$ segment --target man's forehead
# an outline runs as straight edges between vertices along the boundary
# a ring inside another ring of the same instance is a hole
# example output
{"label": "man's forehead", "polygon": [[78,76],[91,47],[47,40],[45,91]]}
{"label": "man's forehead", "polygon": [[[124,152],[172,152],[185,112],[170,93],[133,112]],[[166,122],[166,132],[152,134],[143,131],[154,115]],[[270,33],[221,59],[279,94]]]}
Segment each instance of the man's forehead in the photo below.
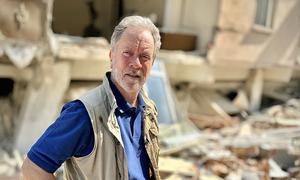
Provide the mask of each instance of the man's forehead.
{"label": "man's forehead", "polygon": [[153,37],[151,33],[148,29],[141,27],[129,26],[131,27],[127,27],[123,33],[121,37],[121,39],[125,37],[125,38],[140,39],[145,39],[143,38],[147,37],[152,39]]}
{"label": "man's forehead", "polygon": [[147,46],[154,46],[154,40],[150,32],[147,35],[147,30],[145,31],[130,31],[124,32],[117,43],[118,46],[129,47],[134,47],[140,44],[140,45]]}

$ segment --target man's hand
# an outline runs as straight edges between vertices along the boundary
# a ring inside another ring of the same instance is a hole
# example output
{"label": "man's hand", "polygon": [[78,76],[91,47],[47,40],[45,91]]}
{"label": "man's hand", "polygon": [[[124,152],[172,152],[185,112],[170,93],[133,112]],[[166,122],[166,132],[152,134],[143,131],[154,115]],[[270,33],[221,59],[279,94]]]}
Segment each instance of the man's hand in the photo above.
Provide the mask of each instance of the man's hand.
{"label": "man's hand", "polygon": [[42,180],[40,179],[47,180],[55,180],[55,176],[52,174],[45,171],[31,161],[30,159],[26,158],[23,163],[22,168],[22,179],[27,180]]}

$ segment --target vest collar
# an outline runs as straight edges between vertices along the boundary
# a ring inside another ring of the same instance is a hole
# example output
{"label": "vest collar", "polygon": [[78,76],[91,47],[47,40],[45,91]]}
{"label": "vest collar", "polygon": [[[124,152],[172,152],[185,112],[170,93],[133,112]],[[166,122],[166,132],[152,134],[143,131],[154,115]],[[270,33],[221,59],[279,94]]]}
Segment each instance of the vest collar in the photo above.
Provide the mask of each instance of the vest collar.
{"label": "vest collar", "polygon": [[108,77],[111,75],[108,75],[112,72],[107,72],[105,76],[104,77],[103,82],[103,86],[105,90],[106,95],[108,99],[108,103],[110,107],[110,109],[115,109],[117,106],[116,100],[112,91],[110,87],[109,81]]}

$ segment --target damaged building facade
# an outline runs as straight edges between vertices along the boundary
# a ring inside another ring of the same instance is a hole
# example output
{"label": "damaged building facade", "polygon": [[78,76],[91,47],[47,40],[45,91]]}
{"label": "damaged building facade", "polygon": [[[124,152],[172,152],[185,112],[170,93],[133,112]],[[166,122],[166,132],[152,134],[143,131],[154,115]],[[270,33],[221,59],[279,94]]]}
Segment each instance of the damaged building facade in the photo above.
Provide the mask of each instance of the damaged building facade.
{"label": "damaged building facade", "polygon": [[109,68],[109,38],[114,26],[123,15],[137,14],[150,17],[161,30],[162,40],[162,49],[158,58],[160,62],[155,68],[153,79],[147,86],[155,86],[161,81],[164,86],[159,88],[156,92],[150,92],[154,97],[168,94],[162,103],[168,106],[166,115],[161,118],[160,123],[161,129],[160,133],[162,148],[160,161],[161,175],[165,179],[300,179],[300,126],[299,74],[300,66],[300,0],[180,0],[150,1],[130,0],[122,1],[98,0],[74,1],[71,7],[68,1],[36,0],[0,0],[0,178],[17,178],[25,154],[33,143],[56,118],[63,103],[73,99],[100,83],[104,74]]}

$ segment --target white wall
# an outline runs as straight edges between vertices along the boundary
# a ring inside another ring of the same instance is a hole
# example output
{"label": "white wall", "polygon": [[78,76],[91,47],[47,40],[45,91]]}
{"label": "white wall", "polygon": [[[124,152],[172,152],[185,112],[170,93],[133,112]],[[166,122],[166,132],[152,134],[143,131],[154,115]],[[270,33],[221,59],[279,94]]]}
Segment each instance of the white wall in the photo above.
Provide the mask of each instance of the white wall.
{"label": "white wall", "polygon": [[181,12],[182,0],[165,0],[165,5],[163,21],[163,29],[168,30],[166,31],[177,30],[179,29],[181,18],[180,20],[181,14]]}

